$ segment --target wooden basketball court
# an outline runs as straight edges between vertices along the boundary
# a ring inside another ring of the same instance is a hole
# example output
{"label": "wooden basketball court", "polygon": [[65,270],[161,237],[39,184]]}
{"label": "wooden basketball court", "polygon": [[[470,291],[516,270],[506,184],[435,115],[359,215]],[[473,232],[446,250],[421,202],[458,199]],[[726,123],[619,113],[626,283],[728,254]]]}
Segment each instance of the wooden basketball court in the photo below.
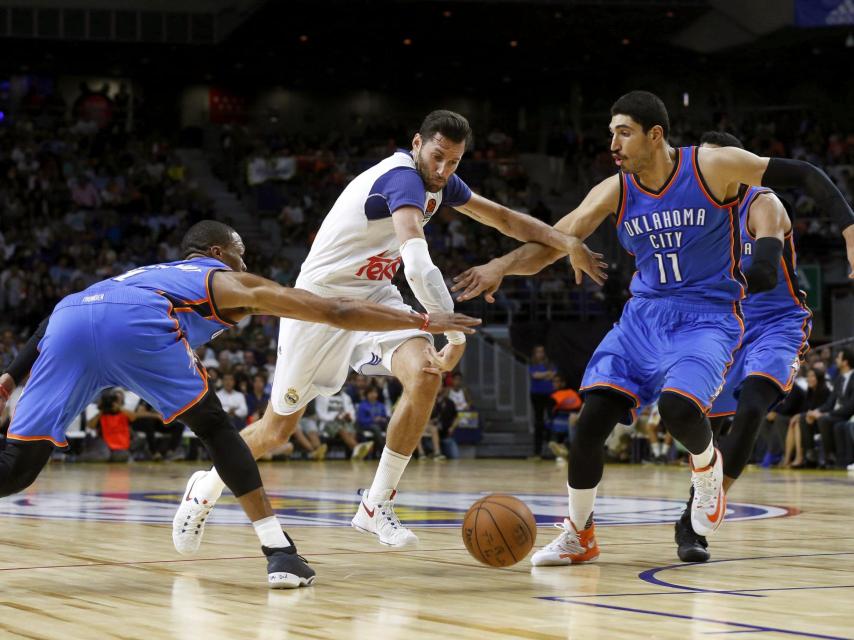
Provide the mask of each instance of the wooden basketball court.
{"label": "wooden basketball court", "polygon": [[527,560],[505,570],[480,566],[465,552],[458,525],[467,506],[479,495],[498,491],[515,494],[530,505],[540,523],[537,547],[548,543],[556,531],[549,526],[565,511],[565,466],[543,461],[412,462],[402,483],[398,512],[405,523],[416,525],[421,547],[405,551],[391,550],[346,526],[358,503],[355,490],[371,480],[376,463],[261,463],[265,483],[300,550],[319,573],[315,587],[275,592],[266,586],[265,564],[256,537],[234,501],[224,498],[215,510],[199,556],[181,557],[172,548],[170,523],[174,507],[195,464],[50,465],[29,492],[0,500],[0,581],[0,638],[250,638],[264,640],[300,638],[581,638],[697,638],[742,634],[763,638],[854,638],[854,537],[851,514],[854,509],[854,477],[841,472],[748,471],[731,494],[728,521],[711,542],[712,563],[686,566],[676,559],[672,525],[688,490],[689,472],[685,467],[608,466],[596,514],[602,555],[597,564],[532,569]]}

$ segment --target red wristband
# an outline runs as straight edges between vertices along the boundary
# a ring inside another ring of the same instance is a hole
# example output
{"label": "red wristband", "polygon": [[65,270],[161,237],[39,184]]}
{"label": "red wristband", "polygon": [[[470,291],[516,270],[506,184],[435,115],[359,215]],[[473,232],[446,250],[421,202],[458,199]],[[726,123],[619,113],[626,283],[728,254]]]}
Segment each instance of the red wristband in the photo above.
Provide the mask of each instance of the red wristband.
{"label": "red wristband", "polygon": [[423,320],[423,324],[421,326],[419,330],[422,331],[426,331],[430,324],[430,318],[429,313],[419,313]]}

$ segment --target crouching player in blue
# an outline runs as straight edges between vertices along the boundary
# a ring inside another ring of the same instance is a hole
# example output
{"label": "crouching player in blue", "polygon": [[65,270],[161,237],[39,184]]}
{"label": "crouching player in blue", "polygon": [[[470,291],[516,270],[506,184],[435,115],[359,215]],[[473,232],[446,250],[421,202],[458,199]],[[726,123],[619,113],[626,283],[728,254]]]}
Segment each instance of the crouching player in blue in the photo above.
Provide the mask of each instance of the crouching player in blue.
{"label": "crouching player in blue", "polygon": [[228,225],[207,220],[190,227],[182,241],[182,261],[137,268],[62,299],[0,380],[0,396],[5,399],[16,383],[31,373],[8,430],[5,449],[0,453],[0,497],[20,492],[34,482],[56,448],[66,447],[65,429],[105,387],[119,386],[132,390],[162,414],[164,423],[179,419],[201,439],[228,488],[233,492],[255,528],[268,562],[268,582],[272,588],[289,588],[312,585],[316,572],[297,554],[294,543],[282,530],[265,492],[255,460],[240,434],[233,428],[193,351],[248,315],[265,314],[323,323],[350,330],[385,331],[416,328],[433,332],[462,331],[470,334],[479,321],[457,314],[418,314],[360,300],[318,297],[306,291],[286,288],[245,271],[243,241]]}
{"label": "crouching player in blue", "polygon": [[[741,238],[741,266],[747,282],[747,298],[741,302],[746,331],[741,346],[727,375],[725,386],[714,402],[709,414],[714,430],[730,416],[734,416],[730,430],[717,441],[723,456],[723,489],[726,493],[742,472],[753,449],[764,415],[790,391],[801,360],[807,349],[812,315],[805,302],[805,293],[799,289],[796,271],[796,255],[792,237],[792,224],[782,203],[771,190],[760,187],[742,187],[739,192],[739,218]],[[691,524],[689,504],[674,527],[679,559],[687,562],[706,562],[710,556],[706,538],[696,533]],[[702,148],[744,147],[732,134],[711,131],[702,135]]]}

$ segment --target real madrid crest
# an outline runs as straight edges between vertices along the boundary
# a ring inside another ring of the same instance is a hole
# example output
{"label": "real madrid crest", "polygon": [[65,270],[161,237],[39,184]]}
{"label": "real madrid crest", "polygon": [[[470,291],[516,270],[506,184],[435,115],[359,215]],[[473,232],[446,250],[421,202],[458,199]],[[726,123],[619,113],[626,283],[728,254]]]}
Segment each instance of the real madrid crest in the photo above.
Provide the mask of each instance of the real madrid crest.
{"label": "real madrid crest", "polygon": [[285,399],[288,404],[292,405],[296,404],[299,400],[299,395],[295,388],[289,388],[285,395]]}

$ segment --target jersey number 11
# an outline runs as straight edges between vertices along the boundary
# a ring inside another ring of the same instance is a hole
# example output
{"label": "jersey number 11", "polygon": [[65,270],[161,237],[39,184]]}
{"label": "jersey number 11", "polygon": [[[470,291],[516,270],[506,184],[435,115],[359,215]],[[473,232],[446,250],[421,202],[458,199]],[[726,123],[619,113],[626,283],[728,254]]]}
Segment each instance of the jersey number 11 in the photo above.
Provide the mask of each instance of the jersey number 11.
{"label": "jersey number 11", "polygon": [[656,259],[658,264],[660,280],[660,284],[666,284],[669,282],[665,265],[665,257],[669,259],[673,277],[672,282],[682,282],[682,277],[678,260],[678,253],[672,253],[664,254],[658,253],[654,253]]}

